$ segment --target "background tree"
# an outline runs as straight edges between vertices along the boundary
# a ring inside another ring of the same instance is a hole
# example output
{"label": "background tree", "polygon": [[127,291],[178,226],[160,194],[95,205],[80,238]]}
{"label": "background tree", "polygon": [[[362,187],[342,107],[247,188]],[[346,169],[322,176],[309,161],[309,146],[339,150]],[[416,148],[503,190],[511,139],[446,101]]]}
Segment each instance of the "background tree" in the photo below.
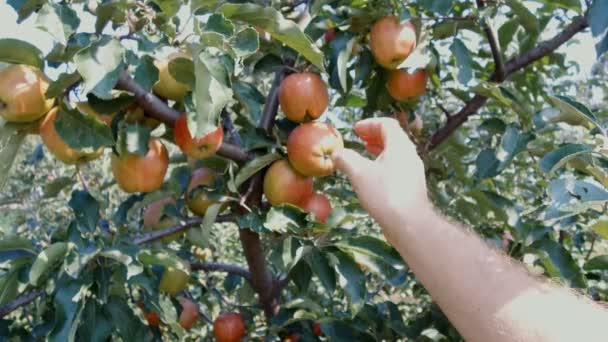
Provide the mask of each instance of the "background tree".
{"label": "background tree", "polygon": [[[309,1],[242,2],[161,0],[71,1],[8,0],[20,23],[32,21],[53,38],[53,50],[44,52],[22,39],[0,38],[0,114],[3,118],[0,129],[0,336],[17,340],[105,340],[216,339],[221,341],[256,340],[460,340],[457,333],[360,206],[344,177],[334,172],[329,153],[342,145],[365,152],[350,128],[359,119],[375,116],[395,116],[416,143],[426,166],[431,197],[441,211],[466,224],[534,272],[551,277],[600,301],[607,301],[608,259],[608,180],[605,52],[608,48],[608,1],[455,1]],[[590,78],[579,77],[579,67],[561,49],[583,35],[593,35],[598,61]]]}

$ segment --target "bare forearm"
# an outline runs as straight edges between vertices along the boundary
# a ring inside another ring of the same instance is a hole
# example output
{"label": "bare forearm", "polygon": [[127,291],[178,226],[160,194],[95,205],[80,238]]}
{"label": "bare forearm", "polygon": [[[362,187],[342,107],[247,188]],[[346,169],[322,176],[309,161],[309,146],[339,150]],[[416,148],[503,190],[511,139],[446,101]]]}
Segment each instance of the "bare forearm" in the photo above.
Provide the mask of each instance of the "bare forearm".
{"label": "bare forearm", "polygon": [[471,341],[565,341],[580,340],[585,335],[584,341],[606,340],[600,331],[601,322],[608,322],[608,314],[598,306],[576,296],[569,291],[534,278],[522,266],[486,244],[475,235],[452,223],[429,208],[408,217],[399,214],[381,224],[393,226],[384,231],[391,231],[389,238],[442,309],[466,340]]}

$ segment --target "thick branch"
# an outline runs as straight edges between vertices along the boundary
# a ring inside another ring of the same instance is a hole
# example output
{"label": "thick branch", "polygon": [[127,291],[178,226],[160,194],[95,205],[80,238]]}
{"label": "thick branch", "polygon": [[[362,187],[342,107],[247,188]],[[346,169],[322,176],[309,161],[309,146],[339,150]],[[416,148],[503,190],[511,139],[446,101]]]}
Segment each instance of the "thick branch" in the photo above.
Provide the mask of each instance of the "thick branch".
{"label": "thick branch", "polygon": [[224,272],[240,276],[248,280],[252,277],[251,276],[248,270],[242,267],[235,265],[220,263],[202,262],[200,263],[191,263],[190,265],[192,271],[196,271],[200,270],[208,272],[215,271]]}
{"label": "thick branch", "polygon": [[279,102],[278,95],[280,84],[284,78],[287,70],[283,69],[276,72],[271,88],[267,97],[262,117],[258,127],[263,128],[268,134],[274,123],[275,118],[277,114]]}
{"label": "thick branch", "polygon": [[[243,249],[249,268],[251,275],[250,283],[258,294],[260,304],[264,311],[267,318],[271,318],[275,313],[275,309],[277,305],[277,297],[273,291],[274,285],[274,280],[266,265],[265,255],[260,238],[259,234],[246,227],[242,227],[239,231],[239,235]],[[278,89],[286,71],[282,69],[277,72],[266,100],[262,117],[258,126],[269,134],[274,123],[278,108]],[[260,171],[253,176],[244,186],[247,190],[247,197],[244,203],[249,207],[259,207],[261,203],[262,193],[262,187],[264,171]]]}
{"label": "thick branch", "polygon": [[[545,56],[549,55],[562,45],[573,37],[577,33],[582,31],[588,27],[587,17],[583,16],[578,18],[557,35],[550,39],[540,43],[535,47],[523,54],[510,59],[505,65],[504,69],[505,75],[504,79],[500,79],[496,71],[492,75],[489,79],[495,82],[500,83],[514,73],[526,67]],[[429,151],[437,147],[444,141],[459,127],[468,120],[468,117],[476,113],[487,101],[487,97],[479,95],[475,95],[470,101],[441,128],[432,136],[427,145],[426,150]]]}
{"label": "thick branch", "polygon": [[40,289],[37,289],[21,296],[10,302],[0,306],[0,318],[1,318],[22,306],[24,306],[30,303],[40,296],[44,294],[44,290]]}
{"label": "thick branch", "polygon": [[[172,108],[152,93],[148,92],[135,81],[126,70],[121,73],[117,84],[116,89],[127,91],[134,94],[136,101],[140,107],[144,109],[145,114],[160,121],[172,126],[180,115],[180,112]],[[219,156],[241,163],[245,162],[250,159],[248,152],[241,147],[233,145],[224,142],[217,153]]]}
{"label": "thick branch", "polygon": [[234,124],[227,110],[223,109],[221,113],[222,122],[224,127],[224,129],[228,131],[233,141],[236,146],[244,146],[244,145],[239,133],[234,125]]}

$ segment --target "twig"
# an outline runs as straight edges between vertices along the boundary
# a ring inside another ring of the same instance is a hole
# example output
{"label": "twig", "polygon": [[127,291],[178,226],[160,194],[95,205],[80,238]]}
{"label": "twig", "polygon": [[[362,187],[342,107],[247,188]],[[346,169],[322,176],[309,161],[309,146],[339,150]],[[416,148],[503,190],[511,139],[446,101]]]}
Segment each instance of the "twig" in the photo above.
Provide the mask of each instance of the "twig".
{"label": "twig", "polygon": [[594,249],[596,240],[597,240],[597,235],[594,234],[592,239],[590,248],[586,255],[584,260],[585,260],[586,263],[589,259]]}
{"label": "twig", "polygon": [[437,105],[440,110],[445,114],[446,118],[448,121],[450,120],[452,115],[441,103],[437,102],[436,103]]}
{"label": "twig", "polygon": [[222,122],[225,129],[229,132],[232,139],[234,143],[238,146],[244,146],[243,142],[238,131],[236,129],[228,111],[224,109],[221,113]]}
{"label": "twig", "polygon": [[[582,31],[588,27],[587,15],[577,19],[552,38],[539,44],[527,52],[519,56],[514,57],[507,62],[504,67],[504,77],[501,81],[498,74],[495,71],[490,78],[491,81],[500,83],[514,73],[526,67],[545,56],[553,52],[563,44],[569,40],[576,34]],[[444,141],[472,115],[476,113],[486,102],[488,98],[481,95],[475,95],[457,114],[453,115],[447,123],[437,131],[433,135],[429,140],[425,149],[428,151],[432,150],[438,146]]]}
{"label": "twig", "polygon": [[[148,92],[135,81],[125,69],[121,74],[115,89],[125,90],[134,94],[136,102],[144,109],[145,114],[151,117],[163,122],[168,125],[173,126],[178,117],[181,115],[178,111],[170,107],[156,96],[152,93]],[[244,163],[250,159],[248,152],[241,147],[226,143],[222,143],[217,153],[220,156],[234,161],[240,163]]]}
{"label": "twig", "polygon": [[222,263],[200,262],[198,263],[191,263],[190,265],[192,271],[202,270],[207,272],[216,271],[225,272],[231,274],[237,275],[242,277],[249,281],[251,277],[250,272],[246,269],[240,266]]}
{"label": "twig", "polygon": [[81,171],[79,165],[76,165],[76,174],[82,185],[85,191],[89,192],[88,188],[87,183],[81,173]]}
{"label": "twig", "polygon": [[18,308],[26,305],[30,303],[40,296],[42,296],[45,292],[41,289],[36,289],[26,294],[22,295],[14,300],[1,306],[0,307],[0,319]]}
{"label": "twig", "polygon": [[[203,223],[203,218],[198,217],[188,219],[172,226],[164,229],[151,231],[133,239],[135,244],[142,244],[158,240],[162,238],[176,233],[185,231],[193,227],[198,226]],[[216,222],[230,222],[234,221],[234,216],[230,214],[225,215],[221,215],[217,217]]]}
{"label": "twig", "polygon": [[[505,76],[504,64],[502,54],[498,45],[495,32],[485,18],[482,18],[482,27],[488,39],[490,45],[495,67],[494,74],[498,83],[504,81],[506,74]],[[478,9],[483,9],[485,6],[484,0],[476,0]]]}

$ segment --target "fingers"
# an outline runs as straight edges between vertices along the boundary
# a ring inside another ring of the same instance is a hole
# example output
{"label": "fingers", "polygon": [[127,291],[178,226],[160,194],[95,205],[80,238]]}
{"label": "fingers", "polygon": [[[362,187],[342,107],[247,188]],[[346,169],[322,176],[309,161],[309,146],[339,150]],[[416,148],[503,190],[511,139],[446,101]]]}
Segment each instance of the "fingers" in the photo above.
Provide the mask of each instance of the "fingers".
{"label": "fingers", "polygon": [[335,152],[332,156],[334,162],[339,170],[345,173],[351,182],[356,182],[357,176],[361,174],[365,174],[365,170],[367,170],[373,166],[373,162],[363,157],[356,152],[350,149],[342,149]]}
{"label": "fingers", "polygon": [[355,131],[366,144],[366,148],[369,152],[377,155],[383,151],[386,147],[398,141],[402,140],[405,135],[399,124],[395,119],[389,118],[373,118],[371,119],[367,119],[357,122],[354,127]]}
{"label": "fingers", "polygon": [[373,118],[360,121],[355,124],[354,130],[365,143],[366,150],[375,155],[379,155],[387,150],[400,151],[408,150],[409,151],[415,151],[415,147],[403,130],[396,119],[389,118]]}

